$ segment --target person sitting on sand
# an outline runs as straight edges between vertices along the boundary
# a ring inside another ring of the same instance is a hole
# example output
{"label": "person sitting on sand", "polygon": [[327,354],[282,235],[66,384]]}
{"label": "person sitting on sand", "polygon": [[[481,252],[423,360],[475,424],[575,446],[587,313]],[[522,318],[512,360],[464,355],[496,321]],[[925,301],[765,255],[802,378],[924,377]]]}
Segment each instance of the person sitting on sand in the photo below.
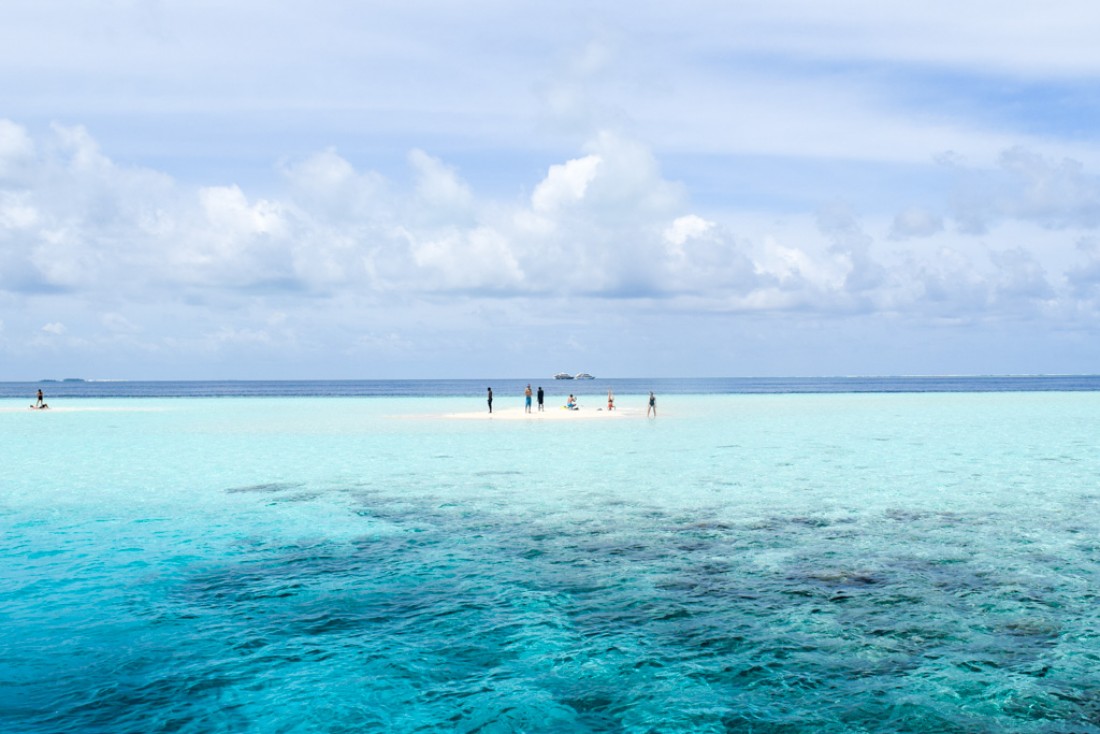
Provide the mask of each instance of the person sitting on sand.
{"label": "person sitting on sand", "polygon": [[573,410],[577,410],[579,409],[575,398],[571,393],[565,406],[568,409]]}

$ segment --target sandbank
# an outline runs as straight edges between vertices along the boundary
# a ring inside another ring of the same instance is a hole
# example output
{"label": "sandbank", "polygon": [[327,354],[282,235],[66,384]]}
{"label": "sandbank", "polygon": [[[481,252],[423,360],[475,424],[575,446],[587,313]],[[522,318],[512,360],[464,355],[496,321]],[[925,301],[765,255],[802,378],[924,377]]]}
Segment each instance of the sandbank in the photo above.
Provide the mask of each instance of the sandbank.
{"label": "sandbank", "polygon": [[532,421],[551,421],[606,420],[645,417],[645,413],[634,409],[617,409],[610,411],[605,409],[581,407],[577,410],[568,410],[558,406],[552,407],[547,406],[546,411],[540,412],[533,408],[532,413],[526,413],[522,407],[508,408],[495,408],[491,415],[486,408],[478,411],[445,414],[443,418],[474,420]]}

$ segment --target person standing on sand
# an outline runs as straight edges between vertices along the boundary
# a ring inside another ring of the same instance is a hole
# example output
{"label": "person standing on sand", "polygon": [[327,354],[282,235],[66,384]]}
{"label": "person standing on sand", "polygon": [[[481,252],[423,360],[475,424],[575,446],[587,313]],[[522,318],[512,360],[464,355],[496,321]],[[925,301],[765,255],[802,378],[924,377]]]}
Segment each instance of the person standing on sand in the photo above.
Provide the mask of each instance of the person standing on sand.
{"label": "person standing on sand", "polygon": [[608,411],[614,411],[614,399],[612,389],[608,389]]}
{"label": "person standing on sand", "polygon": [[525,413],[530,414],[532,411],[532,390],[530,384],[527,384],[525,391]]}
{"label": "person standing on sand", "polygon": [[493,393],[491,387],[487,387],[487,395],[488,409],[490,414],[492,413]]}
{"label": "person standing on sand", "polygon": [[537,399],[538,411],[544,411],[544,390],[540,385],[537,390]]}
{"label": "person standing on sand", "polygon": [[649,395],[648,407],[647,412],[647,417],[651,415],[655,418],[657,413],[656,410],[656,399],[654,393],[651,391]]}
{"label": "person standing on sand", "polygon": [[45,406],[43,391],[39,388],[37,391],[37,398],[34,408],[41,408]]}

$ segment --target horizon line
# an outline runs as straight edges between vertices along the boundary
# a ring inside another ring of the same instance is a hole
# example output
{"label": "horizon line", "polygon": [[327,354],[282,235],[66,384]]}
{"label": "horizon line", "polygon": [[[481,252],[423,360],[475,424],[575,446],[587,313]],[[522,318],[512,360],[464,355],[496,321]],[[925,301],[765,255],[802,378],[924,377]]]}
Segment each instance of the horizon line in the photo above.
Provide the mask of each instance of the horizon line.
{"label": "horizon line", "polygon": [[[0,384],[46,384],[103,383],[219,382],[246,383],[299,382],[423,382],[456,381],[483,382],[487,380],[505,381],[538,379],[527,376],[497,377],[430,377],[408,378],[375,377],[339,378],[302,378],[290,377],[268,378],[49,378],[0,380]],[[840,375],[798,375],[648,376],[628,376],[594,377],[591,381],[626,380],[839,380],[862,379],[970,379],[993,378],[1071,378],[1100,377],[1100,373],[957,373],[953,374],[862,374]],[[545,379],[557,382],[574,382],[570,380],[557,380],[551,375]],[[586,379],[579,382],[590,382]]]}

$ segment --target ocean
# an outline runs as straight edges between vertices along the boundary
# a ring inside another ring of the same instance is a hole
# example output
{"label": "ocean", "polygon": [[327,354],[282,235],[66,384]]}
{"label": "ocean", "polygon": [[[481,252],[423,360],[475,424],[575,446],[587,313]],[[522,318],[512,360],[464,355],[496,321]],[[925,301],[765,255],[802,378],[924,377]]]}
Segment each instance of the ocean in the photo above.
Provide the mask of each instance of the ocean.
{"label": "ocean", "polygon": [[[526,379],[338,382],[0,382],[0,732],[71,732],[1100,732],[1100,377],[879,378],[543,381],[551,411],[569,391],[598,403],[611,385],[623,415],[615,420],[492,419],[483,414],[485,386],[493,386],[497,409],[519,411]],[[40,386],[52,410],[26,410]],[[658,418],[645,417],[648,391],[658,393]]]}
{"label": "ocean", "polygon": [[741,394],[830,393],[1100,391],[1100,375],[1028,375],[1024,376],[909,376],[682,378],[602,378],[589,381],[518,378],[390,380],[164,381],[88,380],[78,378],[32,382],[0,382],[0,399],[32,397],[39,388],[49,395],[66,398],[245,397],[467,397],[483,395],[490,386],[500,395],[522,393],[526,384],[544,386],[547,391],[562,395],[575,391],[630,393],[644,394],[653,391],[663,394]]}

